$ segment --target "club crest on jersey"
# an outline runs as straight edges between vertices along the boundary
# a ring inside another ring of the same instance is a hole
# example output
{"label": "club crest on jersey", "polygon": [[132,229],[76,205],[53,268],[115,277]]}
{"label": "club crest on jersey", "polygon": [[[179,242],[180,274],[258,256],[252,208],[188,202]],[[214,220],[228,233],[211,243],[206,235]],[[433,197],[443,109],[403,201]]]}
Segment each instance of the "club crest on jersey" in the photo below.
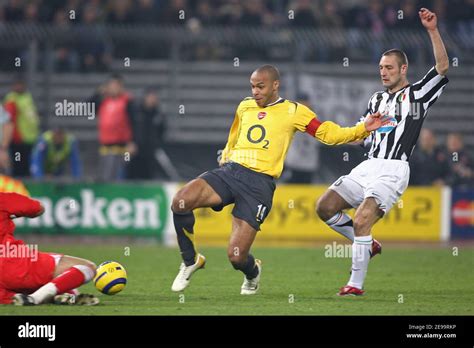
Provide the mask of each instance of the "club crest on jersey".
{"label": "club crest on jersey", "polygon": [[404,91],[403,93],[401,93],[398,97],[397,103],[398,101],[399,103],[404,101],[406,99],[406,95]]}
{"label": "club crest on jersey", "polygon": [[262,111],[263,112],[259,112],[257,116],[259,120],[264,119],[262,118],[266,117],[267,113]]}
{"label": "club crest on jersey", "polygon": [[387,123],[378,129],[377,130],[378,133],[388,133],[392,131],[397,125],[398,123],[395,117],[390,117]]}

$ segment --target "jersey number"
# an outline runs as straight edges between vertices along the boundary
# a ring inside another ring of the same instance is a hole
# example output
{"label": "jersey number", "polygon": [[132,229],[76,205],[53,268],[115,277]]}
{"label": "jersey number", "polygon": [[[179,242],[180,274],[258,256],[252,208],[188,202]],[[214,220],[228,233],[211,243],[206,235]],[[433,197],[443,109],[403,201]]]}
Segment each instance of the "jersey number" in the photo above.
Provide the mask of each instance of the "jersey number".
{"label": "jersey number", "polygon": [[[257,144],[263,141],[266,143],[263,146],[263,148],[268,149],[269,144],[269,140],[264,139],[266,135],[266,129],[261,125],[252,125],[248,130],[247,137],[248,141],[254,144]],[[260,135],[258,138],[253,135],[253,131],[256,129],[260,129]]]}
{"label": "jersey number", "polygon": [[260,205],[257,205],[258,210],[257,211],[256,220],[259,222],[263,222],[267,208],[267,207],[262,204],[258,204]]}

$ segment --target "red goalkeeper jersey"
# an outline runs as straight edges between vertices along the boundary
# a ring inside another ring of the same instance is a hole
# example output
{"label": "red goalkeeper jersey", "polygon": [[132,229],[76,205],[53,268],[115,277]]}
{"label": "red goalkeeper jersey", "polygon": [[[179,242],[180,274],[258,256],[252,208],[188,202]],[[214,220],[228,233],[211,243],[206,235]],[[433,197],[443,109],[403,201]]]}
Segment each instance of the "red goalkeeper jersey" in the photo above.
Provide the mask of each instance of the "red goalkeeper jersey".
{"label": "red goalkeeper jersey", "polygon": [[[45,283],[47,277],[51,277],[54,269],[54,261],[49,257],[43,256],[43,253],[39,253],[37,262],[32,262],[28,257],[19,257],[11,258],[1,255],[0,260],[0,304],[7,304],[11,303],[11,298],[16,291],[13,287],[18,289],[31,288],[36,288],[41,284]],[[21,217],[36,217],[41,213],[42,208],[39,202],[22,195],[15,193],[0,193],[0,245],[2,245],[4,250],[12,245],[20,245],[24,244],[22,240],[17,240],[13,237],[15,226],[12,220],[12,216]],[[13,284],[16,286],[8,286],[8,284]]]}
{"label": "red goalkeeper jersey", "polygon": [[0,193],[0,244],[5,244],[8,242],[11,244],[23,244],[22,240],[15,240],[13,236],[15,226],[12,220],[12,216],[21,217],[36,217],[41,212],[42,208],[39,202],[22,195],[15,193]]}

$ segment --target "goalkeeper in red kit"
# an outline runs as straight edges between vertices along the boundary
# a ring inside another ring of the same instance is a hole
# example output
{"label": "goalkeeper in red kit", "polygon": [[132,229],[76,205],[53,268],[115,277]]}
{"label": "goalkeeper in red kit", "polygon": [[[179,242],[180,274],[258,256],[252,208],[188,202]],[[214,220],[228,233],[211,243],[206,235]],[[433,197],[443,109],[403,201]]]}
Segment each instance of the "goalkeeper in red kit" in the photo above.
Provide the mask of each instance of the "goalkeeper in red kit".
{"label": "goalkeeper in red kit", "polygon": [[12,218],[21,217],[33,218],[43,214],[44,209],[40,202],[16,193],[0,193],[0,304],[31,305],[37,305],[45,303],[95,305],[100,301],[94,295],[79,294],[77,288],[93,279],[96,272],[96,266],[92,261],[55,253],[40,252],[25,245],[23,241],[15,239],[13,235],[15,228]]}

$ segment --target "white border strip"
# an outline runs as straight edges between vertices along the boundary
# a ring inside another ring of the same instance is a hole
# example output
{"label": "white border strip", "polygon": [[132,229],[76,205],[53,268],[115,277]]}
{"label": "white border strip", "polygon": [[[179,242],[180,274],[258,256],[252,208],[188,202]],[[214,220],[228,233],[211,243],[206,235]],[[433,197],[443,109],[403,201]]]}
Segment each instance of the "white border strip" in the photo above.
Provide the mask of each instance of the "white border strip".
{"label": "white border strip", "polygon": [[452,190],[449,186],[444,186],[441,190],[441,213],[440,220],[441,226],[440,237],[441,241],[446,242],[450,240],[451,234],[451,208],[452,194]]}
{"label": "white border strip", "polygon": [[180,186],[178,183],[167,183],[163,184],[168,200],[169,205],[167,208],[167,222],[163,232],[163,244],[169,247],[173,247],[177,246],[177,242],[176,233],[174,227],[173,219],[173,215],[171,211],[171,206],[172,200],[174,196],[178,190]]}

